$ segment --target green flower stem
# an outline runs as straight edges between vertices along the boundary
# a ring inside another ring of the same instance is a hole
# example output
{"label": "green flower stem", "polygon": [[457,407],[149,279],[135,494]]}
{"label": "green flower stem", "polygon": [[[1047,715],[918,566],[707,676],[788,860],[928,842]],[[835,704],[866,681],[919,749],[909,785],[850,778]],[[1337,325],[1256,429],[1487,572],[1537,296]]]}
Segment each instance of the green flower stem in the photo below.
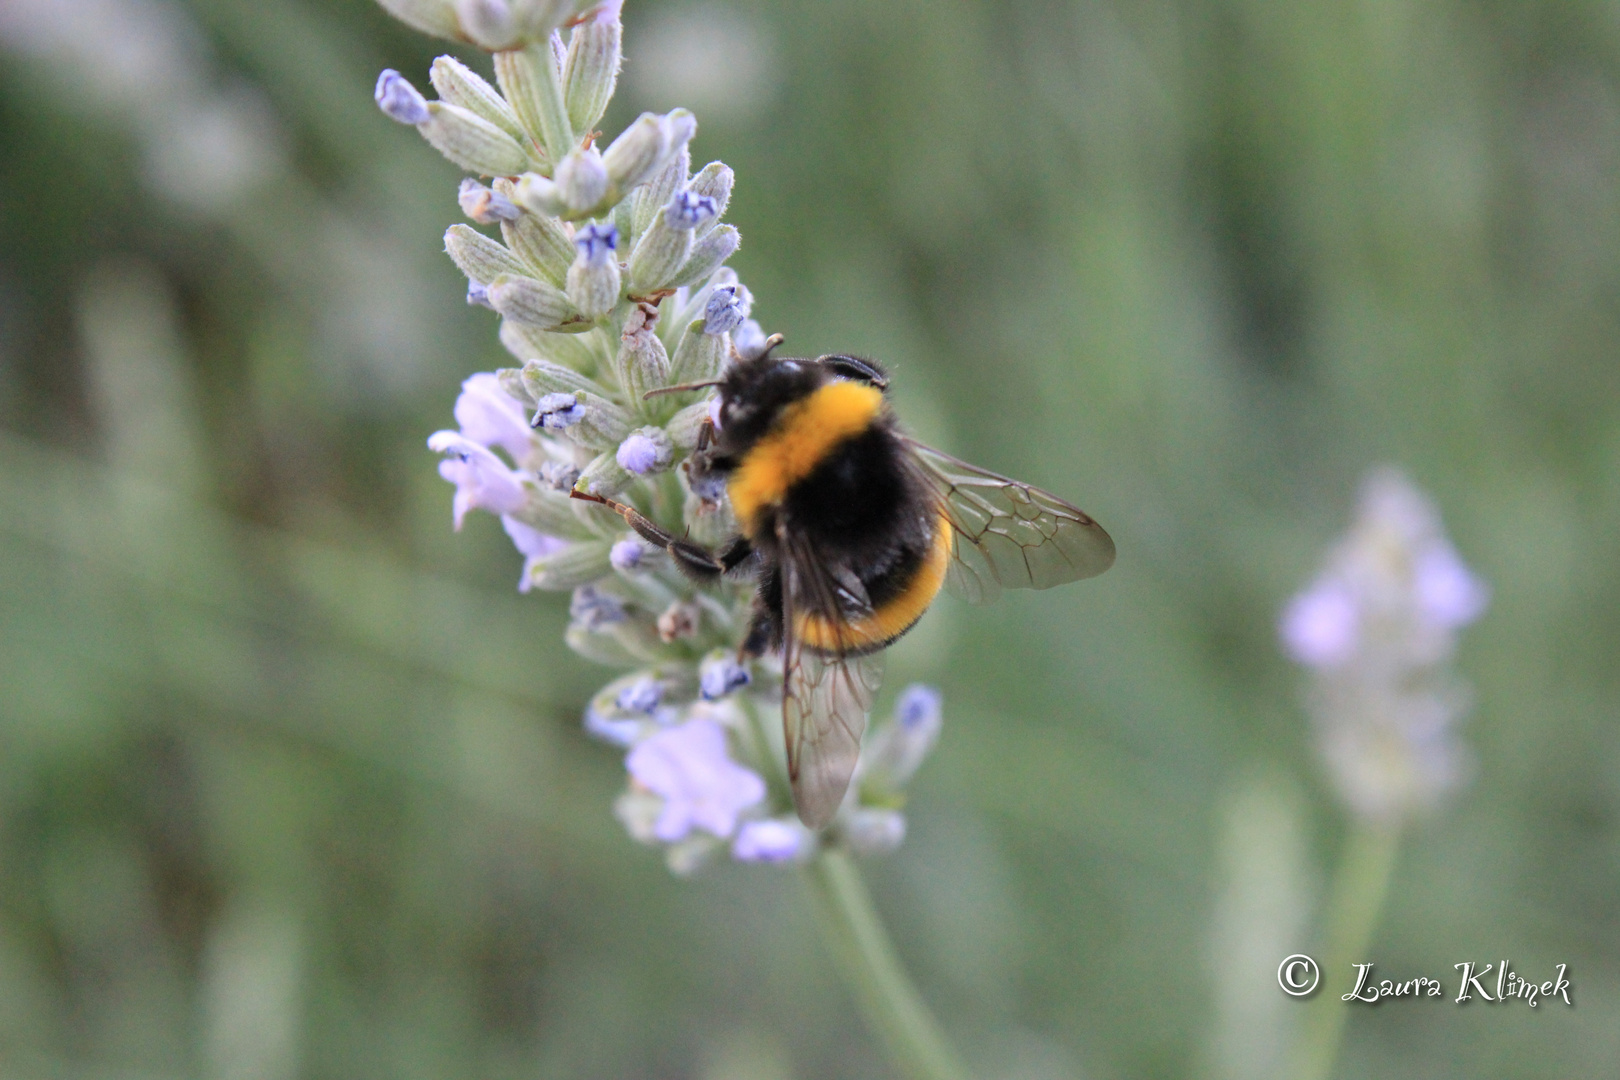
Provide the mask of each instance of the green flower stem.
{"label": "green flower stem", "polygon": [[1399,850],[1401,829],[1399,823],[1358,820],[1350,833],[1340,867],[1334,877],[1325,924],[1321,993],[1307,1010],[1295,1076],[1300,1080],[1328,1080],[1333,1072],[1351,1005],[1340,998],[1354,988],[1352,964],[1370,962],[1367,952],[1381,915]]}
{"label": "green flower stem", "polygon": [[824,850],[804,868],[804,879],[819,921],[841,973],[873,1033],[881,1040],[898,1071],[909,1080],[968,1080],[970,1075],[904,970],[856,866],[847,851],[835,848]]}

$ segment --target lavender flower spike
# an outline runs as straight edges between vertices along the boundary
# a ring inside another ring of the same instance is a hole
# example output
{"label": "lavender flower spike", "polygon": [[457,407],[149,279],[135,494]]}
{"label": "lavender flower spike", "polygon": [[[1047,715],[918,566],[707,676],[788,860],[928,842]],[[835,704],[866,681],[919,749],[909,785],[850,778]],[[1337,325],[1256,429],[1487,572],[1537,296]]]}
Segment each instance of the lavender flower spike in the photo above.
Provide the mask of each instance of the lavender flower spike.
{"label": "lavender flower spike", "polygon": [[700,717],[652,736],[638,744],[627,757],[626,766],[634,782],[664,799],[652,835],[668,844],[682,839],[697,828],[721,838],[730,837],[737,827],[739,814],[764,800],[767,788],[758,774],[734,762],[727,753],[725,730],[714,720]]}

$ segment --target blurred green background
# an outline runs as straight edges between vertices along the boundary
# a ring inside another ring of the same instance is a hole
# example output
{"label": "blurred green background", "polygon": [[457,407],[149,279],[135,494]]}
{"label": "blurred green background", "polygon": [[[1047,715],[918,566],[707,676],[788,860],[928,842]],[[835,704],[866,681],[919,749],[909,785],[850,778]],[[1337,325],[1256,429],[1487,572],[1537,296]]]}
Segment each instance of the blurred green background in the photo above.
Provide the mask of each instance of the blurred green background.
{"label": "blurred green background", "polygon": [[[1506,959],[1533,976],[1570,964],[1576,1008],[1399,1001],[1352,1013],[1342,1076],[1613,1077],[1620,1049],[1620,4],[1595,0],[1294,0],[678,3],[629,0],[626,74],[605,131],[647,109],[691,105],[702,124],[693,153],[737,168],[738,269],[791,352],[862,351],[893,367],[900,413],[931,442],[1074,498],[1112,530],[1121,558],[1102,580],[975,610],[946,599],[894,653],[889,687],[926,678],[946,691],[946,736],[915,786],[907,845],[867,870],[906,961],[968,1057],[985,1077],[1270,1077],[1304,1009],[1274,984],[1279,959],[1314,947],[1322,887],[1345,832],[1274,634],[1276,612],[1348,522],[1363,471],[1396,462],[1437,499],[1460,551],[1495,590],[1458,660],[1478,699],[1464,733],[1478,760],[1473,783],[1411,831],[1372,956],[1384,973],[1455,981],[1454,962]],[[0,1072],[10,1078],[869,1077],[887,1069],[832,971],[793,873],[728,865],[677,881],[611,817],[623,765],[578,729],[584,699],[606,675],[563,650],[564,598],[515,592],[520,558],[488,515],[457,535],[425,435],[445,425],[461,378],[509,362],[441,247],[458,173],[368,100],[377,70],[395,66],[421,85],[436,47],[361,0],[3,0],[0,14]]]}

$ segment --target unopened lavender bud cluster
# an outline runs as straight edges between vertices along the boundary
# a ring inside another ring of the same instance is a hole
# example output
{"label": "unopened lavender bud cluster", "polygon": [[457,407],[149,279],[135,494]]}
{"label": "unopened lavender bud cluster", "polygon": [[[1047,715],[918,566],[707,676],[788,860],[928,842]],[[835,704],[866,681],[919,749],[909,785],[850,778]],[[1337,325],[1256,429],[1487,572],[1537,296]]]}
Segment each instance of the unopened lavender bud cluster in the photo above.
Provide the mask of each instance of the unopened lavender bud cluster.
{"label": "unopened lavender bud cluster", "polygon": [[746,574],[702,590],[680,574],[666,553],[630,531],[620,516],[569,492],[614,498],[694,544],[718,545],[736,532],[722,484],[681,467],[716,414],[711,390],[650,393],[717,378],[728,363],[764,353],[768,336],[752,317],[753,296],[725,264],[739,246],[738,230],[722,221],[736,178],[723,162],[691,169],[696,120],[687,110],[642,115],[610,141],[596,130],[617,82],[622,38],[619,4],[553,0],[380,0],[385,8],[419,29],[493,52],[493,83],[449,55],[432,63],[432,101],[399,72],[385,70],[374,88],[378,107],[470,173],[456,192],[463,221],[445,232],[445,251],[468,278],[467,300],[500,316],[499,338],[518,363],[467,378],[454,408],[457,428],[430,437],[443,477],[455,484],[453,519],[457,529],[474,509],[496,514],[523,559],[518,589],[570,593],[567,645],[582,657],[623,671],[592,698],[583,718],[587,733],[625,752],[629,783],[615,810],[631,836],[663,849],[670,867],[684,873],[719,855],[757,864],[801,862],[829,843],[874,853],[894,848],[905,836],[904,789],[939,734],[939,694],[922,687],[904,692],[894,717],[869,733],[869,749],[839,817],[820,836],[803,827],[792,810],[780,734],[781,664],[739,656],[754,589]]}
{"label": "unopened lavender bud cluster", "polygon": [[1454,729],[1469,705],[1468,687],[1450,669],[1459,631],[1482,615],[1489,602],[1489,588],[1468,569],[1445,534],[1435,505],[1400,473],[1386,468],[1373,473],[1365,482],[1355,524],[1330,553],[1319,576],[1287,605],[1279,625],[1284,650],[1311,673],[1307,702],[1326,764],[1340,793],[1354,812],[1371,819],[1399,819],[1436,800],[1465,777],[1469,758]]}

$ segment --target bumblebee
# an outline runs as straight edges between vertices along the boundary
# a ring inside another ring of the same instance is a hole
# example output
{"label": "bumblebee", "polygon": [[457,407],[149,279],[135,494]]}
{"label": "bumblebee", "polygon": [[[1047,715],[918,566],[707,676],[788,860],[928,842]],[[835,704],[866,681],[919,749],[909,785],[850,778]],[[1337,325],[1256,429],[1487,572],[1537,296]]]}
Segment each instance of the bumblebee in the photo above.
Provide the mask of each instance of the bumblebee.
{"label": "bumblebee", "polygon": [[888,377],[875,363],[842,354],[809,359],[775,358],[767,354],[734,362],[718,381],[675,389],[719,386],[715,419],[704,426],[687,475],[696,492],[727,495],[741,532],[715,551],[674,536],[628,506],[575,491],[618,512],[640,536],[666,550],[684,574],[703,583],[752,565],[757,586],[752,619],[740,651],[746,658],[781,652],[784,678],[783,722],[790,780],[799,817],[812,829],[828,825],[842,802],[856,765],[868,714],[881,678],[882,651],[918,622],[943,587],[976,604],[993,600],[1003,587],[1042,589],[1102,573],[1112,564],[1116,552],[1110,536],[1084,512],[1045,491],[968,464],[917,442],[902,431],[887,402]]}

